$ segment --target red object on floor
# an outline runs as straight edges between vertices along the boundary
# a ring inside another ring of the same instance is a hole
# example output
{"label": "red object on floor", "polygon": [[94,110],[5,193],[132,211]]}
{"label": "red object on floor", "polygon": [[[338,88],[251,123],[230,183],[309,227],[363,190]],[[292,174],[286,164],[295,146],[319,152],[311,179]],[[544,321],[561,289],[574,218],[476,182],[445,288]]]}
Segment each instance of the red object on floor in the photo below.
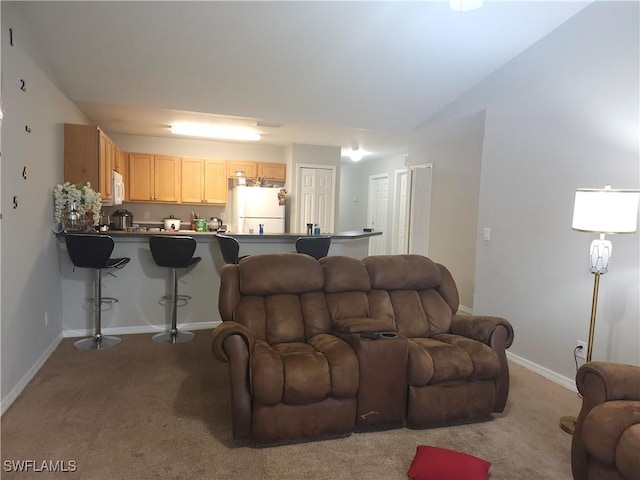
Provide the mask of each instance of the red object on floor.
{"label": "red object on floor", "polygon": [[491,463],[480,458],[464,453],[436,447],[426,446],[418,446],[415,455],[408,473],[408,477],[413,480],[486,480]]}

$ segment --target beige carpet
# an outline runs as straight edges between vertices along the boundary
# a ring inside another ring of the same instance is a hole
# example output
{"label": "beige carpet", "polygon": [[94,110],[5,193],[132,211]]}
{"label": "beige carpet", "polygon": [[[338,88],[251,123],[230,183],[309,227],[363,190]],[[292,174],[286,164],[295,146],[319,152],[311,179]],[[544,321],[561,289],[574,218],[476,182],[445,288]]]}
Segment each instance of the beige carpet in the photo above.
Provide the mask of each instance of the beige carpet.
{"label": "beige carpet", "polygon": [[[511,391],[506,411],[486,422],[425,430],[400,429],[381,432],[360,433],[344,438],[268,448],[253,448],[233,442],[231,435],[227,365],[214,360],[209,347],[210,331],[197,331],[195,341],[179,345],[159,345],[151,342],[151,335],[127,335],[119,346],[101,351],[77,351],[72,345],[74,339],[65,339],[2,418],[1,429],[2,479],[185,479],[300,480],[304,479],[333,480],[404,480],[417,445],[433,445],[467,452],[492,462],[489,479],[494,480],[557,480],[570,479],[570,436],[557,427],[561,415],[578,413],[581,401],[576,394],[516,365],[511,364]],[[7,471],[8,461],[31,460],[42,470],[42,462],[59,462],[57,468],[75,466],[75,472],[44,473]]]}

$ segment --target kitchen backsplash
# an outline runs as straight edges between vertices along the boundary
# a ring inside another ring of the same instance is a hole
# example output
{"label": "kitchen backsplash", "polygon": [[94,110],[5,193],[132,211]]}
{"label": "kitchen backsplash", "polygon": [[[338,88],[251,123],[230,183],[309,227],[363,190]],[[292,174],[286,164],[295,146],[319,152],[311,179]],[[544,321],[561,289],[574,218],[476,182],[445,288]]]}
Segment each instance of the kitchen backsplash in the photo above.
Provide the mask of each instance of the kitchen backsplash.
{"label": "kitchen backsplash", "polygon": [[[164,218],[168,218],[171,214],[182,221],[191,222],[191,211],[198,214],[200,218],[208,219],[212,217],[222,218],[224,223],[230,218],[231,212],[231,204],[226,207],[216,206],[173,204],[141,203],[135,202],[126,202],[121,205],[103,208],[104,215],[112,215],[116,210],[125,209],[133,214],[133,224],[162,223]],[[149,212],[149,218],[145,218],[145,212]]]}

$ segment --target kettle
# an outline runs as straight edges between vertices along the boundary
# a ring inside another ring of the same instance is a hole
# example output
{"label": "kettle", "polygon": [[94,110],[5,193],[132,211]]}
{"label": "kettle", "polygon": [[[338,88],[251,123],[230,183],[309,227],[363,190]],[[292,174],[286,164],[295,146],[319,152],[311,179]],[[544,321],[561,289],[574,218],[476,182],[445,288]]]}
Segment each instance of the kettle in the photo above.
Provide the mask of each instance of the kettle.
{"label": "kettle", "polygon": [[131,228],[133,224],[133,214],[127,210],[123,209],[116,210],[111,216],[112,223],[111,224],[111,229],[116,230],[127,230],[127,228]]}
{"label": "kettle", "polygon": [[211,217],[208,223],[208,230],[211,231],[217,231],[222,225],[222,220],[216,217]]}

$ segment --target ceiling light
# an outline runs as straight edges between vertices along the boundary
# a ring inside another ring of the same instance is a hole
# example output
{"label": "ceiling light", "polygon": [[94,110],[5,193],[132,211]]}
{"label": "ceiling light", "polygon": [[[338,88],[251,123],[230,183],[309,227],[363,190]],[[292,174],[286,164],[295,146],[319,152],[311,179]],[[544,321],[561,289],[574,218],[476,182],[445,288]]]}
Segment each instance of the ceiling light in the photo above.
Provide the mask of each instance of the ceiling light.
{"label": "ceiling light", "polygon": [[360,161],[363,157],[370,154],[370,152],[363,150],[356,146],[349,149],[342,150],[342,155],[345,156],[349,157],[352,161],[356,162]]}
{"label": "ceiling light", "polygon": [[251,141],[258,141],[261,137],[260,133],[252,129],[244,127],[198,123],[176,123],[171,126],[171,132],[175,134],[199,137],[214,138],[226,140]]}
{"label": "ceiling light", "polygon": [[474,10],[480,8],[483,4],[483,0],[450,0],[450,9],[457,11],[467,11]]}

